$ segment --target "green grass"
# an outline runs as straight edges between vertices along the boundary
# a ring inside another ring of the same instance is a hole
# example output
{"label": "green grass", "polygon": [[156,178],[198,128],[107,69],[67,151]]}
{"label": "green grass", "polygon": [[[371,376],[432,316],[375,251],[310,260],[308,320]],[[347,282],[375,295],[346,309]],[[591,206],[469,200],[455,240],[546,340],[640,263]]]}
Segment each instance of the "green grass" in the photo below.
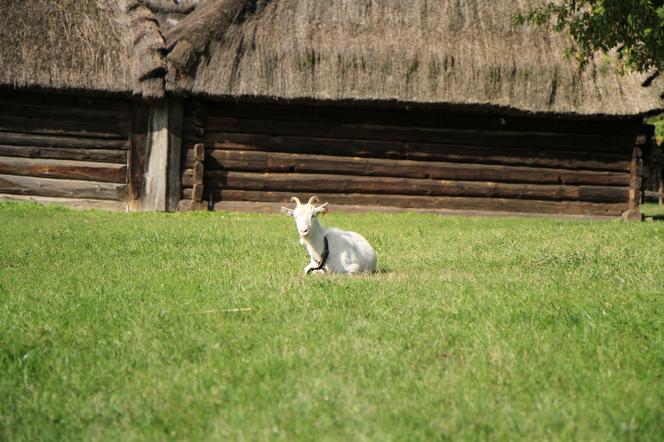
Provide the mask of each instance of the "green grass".
{"label": "green grass", "polygon": [[[415,214],[329,214],[322,222],[362,232],[378,250],[381,273],[368,276],[302,277],[301,272],[307,261],[291,220],[282,216],[228,213],[136,214],[89,212],[0,203],[0,439],[11,440],[405,440],[453,439],[534,440],[663,440],[664,425],[664,222],[637,223],[455,217]],[[249,312],[223,311],[249,307]]]}
{"label": "green grass", "polygon": [[643,204],[641,209],[643,214],[647,217],[654,217],[658,219],[664,219],[664,205],[660,205],[656,203],[646,203],[648,204]]}

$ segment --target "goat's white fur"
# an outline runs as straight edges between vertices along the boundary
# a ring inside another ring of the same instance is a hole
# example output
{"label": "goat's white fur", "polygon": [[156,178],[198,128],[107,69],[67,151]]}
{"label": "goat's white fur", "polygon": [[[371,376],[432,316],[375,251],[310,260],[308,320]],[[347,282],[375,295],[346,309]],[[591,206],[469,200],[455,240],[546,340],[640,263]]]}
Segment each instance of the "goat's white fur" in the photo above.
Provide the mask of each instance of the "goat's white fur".
{"label": "goat's white fur", "polygon": [[327,237],[329,254],[323,269],[313,272],[323,274],[328,272],[346,274],[362,272],[372,272],[376,270],[377,260],[376,252],[365,238],[356,232],[345,231],[337,228],[326,228],[319,223],[316,215],[328,212],[328,202],[317,207],[313,204],[319,201],[316,196],[312,196],[306,204],[301,204],[300,200],[295,197],[290,198],[297,204],[295,209],[281,208],[283,214],[294,218],[300,238],[299,243],[305,247],[310,257],[310,262],[304,269],[304,275],[308,274],[311,269],[318,267],[324,252],[324,238]]}

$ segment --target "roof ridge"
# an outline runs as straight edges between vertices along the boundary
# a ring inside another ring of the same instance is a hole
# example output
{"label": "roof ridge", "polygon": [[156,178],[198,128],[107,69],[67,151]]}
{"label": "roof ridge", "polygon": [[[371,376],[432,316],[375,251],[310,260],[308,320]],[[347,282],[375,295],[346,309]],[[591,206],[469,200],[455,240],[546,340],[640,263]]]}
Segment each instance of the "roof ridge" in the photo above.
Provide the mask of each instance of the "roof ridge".
{"label": "roof ridge", "polygon": [[[171,75],[175,83],[189,76],[212,40],[223,34],[231,25],[241,19],[253,0],[219,0],[206,2],[199,6],[198,1],[190,0],[181,4],[175,4],[161,0],[122,0],[122,9],[126,17],[129,33],[129,45],[133,52],[133,74],[135,83],[134,92],[148,99],[158,99],[165,96],[167,76]],[[162,30],[156,13],[174,13],[186,14],[184,18],[170,29]]]}
{"label": "roof ridge", "polygon": [[231,25],[241,20],[253,3],[253,0],[219,0],[207,2],[194,9],[173,27],[164,32],[166,43],[166,56],[169,66],[173,68],[171,72],[174,76],[175,81],[190,75],[200,57],[204,53],[211,41],[224,34]]}
{"label": "roof ridge", "polygon": [[126,15],[130,32],[130,46],[133,51],[133,68],[135,84],[134,92],[148,99],[159,99],[165,95],[165,78],[168,71],[165,55],[166,51],[165,40],[161,32],[159,23],[150,7],[142,0],[125,0],[123,10]]}

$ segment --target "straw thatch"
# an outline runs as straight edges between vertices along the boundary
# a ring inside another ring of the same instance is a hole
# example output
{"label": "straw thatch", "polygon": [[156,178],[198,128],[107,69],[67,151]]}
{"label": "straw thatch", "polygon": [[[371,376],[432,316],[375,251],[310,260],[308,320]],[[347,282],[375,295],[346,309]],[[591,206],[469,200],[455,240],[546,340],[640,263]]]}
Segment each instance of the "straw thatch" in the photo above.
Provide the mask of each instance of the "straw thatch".
{"label": "straw thatch", "polygon": [[115,92],[127,92],[133,89],[132,72],[125,59],[130,51],[125,40],[114,0],[3,0],[0,16],[0,85],[15,87],[38,87],[58,89],[76,89]]}
{"label": "straw thatch", "polygon": [[5,0],[0,18],[0,86],[69,89],[132,93],[156,99],[168,92],[221,97],[238,97],[424,103],[437,106],[504,107],[520,111],[585,115],[637,115],[664,108],[664,80],[660,77],[649,87],[641,87],[646,75],[617,76],[611,63],[600,56],[583,72],[561,54],[569,42],[564,35],[538,28],[514,26],[514,15],[546,0],[109,0]]}
{"label": "straw thatch", "polygon": [[263,7],[231,27],[222,37],[212,41],[192,75],[172,78],[169,87],[212,96],[254,96],[292,99],[309,98],[328,100],[394,100],[404,102],[503,106],[531,112],[622,115],[632,115],[664,108],[662,78],[658,79],[649,89],[641,86],[646,75],[618,76],[610,63],[600,56],[582,73],[574,62],[562,56],[569,41],[561,34],[552,35],[548,30],[514,25],[514,15],[542,2],[542,0],[274,0],[263,2]]}

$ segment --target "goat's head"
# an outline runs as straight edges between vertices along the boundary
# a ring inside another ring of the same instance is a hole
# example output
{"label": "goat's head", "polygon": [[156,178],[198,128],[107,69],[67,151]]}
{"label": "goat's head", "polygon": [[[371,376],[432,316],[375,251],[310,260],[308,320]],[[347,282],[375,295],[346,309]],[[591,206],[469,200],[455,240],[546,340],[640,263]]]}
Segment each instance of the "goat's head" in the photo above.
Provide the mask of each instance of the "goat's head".
{"label": "goat's head", "polygon": [[312,196],[306,204],[302,204],[297,197],[293,197],[290,199],[296,203],[295,209],[291,209],[284,207],[280,208],[283,214],[294,218],[298,232],[303,239],[315,233],[316,229],[320,228],[316,218],[318,214],[327,213],[328,209],[327,210],[328,202],[316,207],[315,203],[320,202],[317,196]]}

